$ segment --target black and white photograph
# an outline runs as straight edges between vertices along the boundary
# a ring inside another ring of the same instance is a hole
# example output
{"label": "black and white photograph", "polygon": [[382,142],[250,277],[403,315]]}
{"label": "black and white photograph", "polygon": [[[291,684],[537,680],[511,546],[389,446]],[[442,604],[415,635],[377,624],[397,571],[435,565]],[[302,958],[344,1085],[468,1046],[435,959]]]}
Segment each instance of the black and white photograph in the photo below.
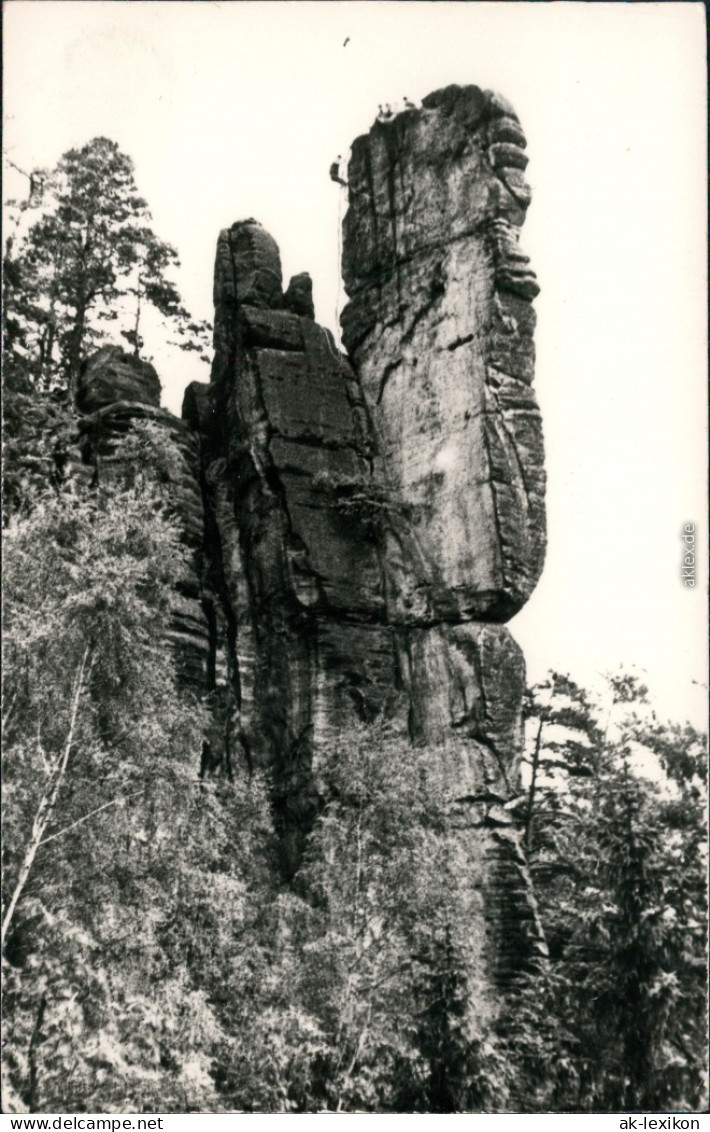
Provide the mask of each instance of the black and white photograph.
{"label": "black and white photograph", "polygon": [[707,393],[707,100],[703,3],[517,3],[441,0],[9,0],[3,4],[3,387],[2,1132],[11,1128],[180,1130],[228,1114],[355,1115],[606,1116],[605,1128],[700,1129],[708,1114]]}

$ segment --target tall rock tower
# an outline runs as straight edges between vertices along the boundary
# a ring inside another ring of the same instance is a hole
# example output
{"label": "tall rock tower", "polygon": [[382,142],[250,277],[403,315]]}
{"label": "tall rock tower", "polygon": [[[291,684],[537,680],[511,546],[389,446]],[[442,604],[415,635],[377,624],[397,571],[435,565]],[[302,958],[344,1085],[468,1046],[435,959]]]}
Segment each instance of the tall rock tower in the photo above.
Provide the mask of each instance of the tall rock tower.
{"label": "tall rock tower", "polygon": [[525,139],[513,109],[498,97],[474,87],[450,87],[426,97],[421,110],[407,110],[355,140],[349,170],[349,207],[344,226],[343,274],[350,302],[342,314],[343,339],[361,381],[388,477],[415,510],[413,529],[430,571],[429,584],[409,598],[427,619],[438,608],[448,622],[504,622],[523,606],[540,576],[545,547],[543,450],[539,412],[532,391],[534,313],[530,302],[540,290],[517,238],[531,194],[522,173],[526,165]]}
{"label": "tall rock tower", "polygon": [[498,97],[475,87],[449,87],[373,128],[352,145],[342,269],[349,301],[341,317],[347,356],[338,351],[329,332],[314,324],[309,276],[297,275],[283,292],[278,246],[255,220],[239,221],[219,236],[215,273],[215,357],[211,385],[188,387],[183,416],[201,434],[207,568],[204,597],[211,634],[210,687],[223,709],[226,757],[239,749],[252,764],[271,767],[287,872],[292,870],[319,803],[319,758],[351,724],[385,715],[408,743],[425,746],[441,772],[451,803],[451,826],[465,850],[473,991],[482,1015],[495,1008],[496,997],[543,949],[516,825],[508,804],[519,789],[525,663],[504,622],[523,606],[539,578],[545,549],[543,448],[539,413],[532,391],[535,278],[517,242],[530,194],[523,177],[525,140],[514,110]]}

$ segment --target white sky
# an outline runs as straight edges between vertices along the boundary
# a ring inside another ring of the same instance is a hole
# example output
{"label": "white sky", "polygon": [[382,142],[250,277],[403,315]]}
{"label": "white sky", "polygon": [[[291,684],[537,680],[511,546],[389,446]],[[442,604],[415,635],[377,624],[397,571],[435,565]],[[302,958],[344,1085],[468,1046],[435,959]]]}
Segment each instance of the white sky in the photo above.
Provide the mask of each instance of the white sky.
{"label": "white sky", "polygon": [[[706,680],[706,232],[705,228],[706,118],[704,6],[700,3],[459,3],[425,0],[166,2],[94,0],[9,0],[5,5],[5,152],[21,169],[53,165],[67,149],[104,134],[134,159],[138,186],[150,204],[157,233],[178,248],[183,266],[179,282],[186,303],[197,317],[211,318],[211,275],[217,230],[247,215],[259,219],[280,244],[285,276],[307,269],[313,275],[317,319],[334,330],[344,299],[339,282],[339,189],[328,180],[329,164],[372,124],[379,103],[415,99],[452,82],[495,88],[514,103],[527,134],[533,199],[521,240],[539,276],[536,388],[544,418],[548,469],[549,552],[543,579],[527,607],[511,624],[535,680],[555,666],[583,683],[618,664],[642,666],[661,713],[705,723],[705,692],[689,682]],[[167,406],[179,414],[184,384],[209,377],[194,356],[154,352]],[[689,590],[681,585],[681,527],[696,523],[697,585]]]}

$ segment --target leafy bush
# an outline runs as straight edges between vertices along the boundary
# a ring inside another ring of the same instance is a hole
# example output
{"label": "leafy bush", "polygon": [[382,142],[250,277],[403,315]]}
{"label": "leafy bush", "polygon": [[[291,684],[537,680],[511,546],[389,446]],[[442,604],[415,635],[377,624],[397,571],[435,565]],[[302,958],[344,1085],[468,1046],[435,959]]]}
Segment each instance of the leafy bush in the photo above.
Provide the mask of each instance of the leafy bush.
{"label": "leafy bush", "polygon": [[[526,813],[528,855],[542,920],[550,947],[551,965],[545,979],[528,987],[530,1005],[547,1000],[557,1035],[544,1034],[539,1024],[528,1031],[529,1050],[538,1046],[529,1080],[548,1081],[546,1096],[532,1083],[528,1094],[553,1111],[696,1110],[706,1104],[706,808],[707,786],[706,739],[689,726],[661,725],[647,705],[647,690],[631,674],[610,677],[606,697],[599,703],[567,677],[554,674],[533,692],[528,709],[534,732]],[[655,768],[650,775],[642,773],[641,766]],[[518,1040],[518,1053],[528,1058]]]}

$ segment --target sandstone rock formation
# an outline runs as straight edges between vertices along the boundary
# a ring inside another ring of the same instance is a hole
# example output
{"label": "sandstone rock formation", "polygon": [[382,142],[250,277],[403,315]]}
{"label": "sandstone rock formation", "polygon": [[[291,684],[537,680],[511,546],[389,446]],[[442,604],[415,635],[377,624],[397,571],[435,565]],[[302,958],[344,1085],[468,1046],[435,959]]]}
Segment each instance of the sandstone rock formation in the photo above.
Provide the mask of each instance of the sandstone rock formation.
{"label": "sandstone rock formation", "polygon": [[102,348],[88,358],[82,366],[77,387],[76,401],[80,412],[89,413],[120,401],[151,405],[157,408],[160,404],[161,385],[157,373],[151,364],[125,352],[119,347],[109,345]]}
{"label": "sandstone rock formation", "polygon": [[410,702],[410,735],[413,741],[440,745],[438,754],[471,854],[471,885],[483,899],[474,933],[484,924],[482,952],[489,977],[505,983],[536,949],[534,915],[521,854],[504,805],[518,786],[524,665],[518,647],[501,624],[521,608],[539,579],[545,548],[543,444],[540,417],[532,390],[535,277],[517,239],[531,195],[522,174],[527,162],[524,136],[513,108],[491,92],[452,86],[424,98],[421,110],[411,109],[375,125],[353,144],[348,171],[349,209],[344,222],[343,276],[350,301],[342,316],[343,337],[369,410],[376,452],[376,472],[399,500],[407,523],[391,524],[385,538],[384,566],[388,622],[396,626],[401,671]]}
{"label": "sandstone rock formation", "polygon": [[186,391],[181,422],[159,406],[160,384],[153,367],[112,346],[98,352],[85,364],[78,387],[79,420],[62,407],[43,411],[48,439],[31,459],[60,479],[69,464],[86,481],[127,474],[128,439],[143,428],[170,448],[171,458],[150,457],[147,473],[167,484],[193,566],[176,598],[172,631],[183,676],[213,707],[213,725],[205,738],[202,771],[229,770],[238,757],[271,771],[287,874],[292,874],[322,796],[321,758],[352,725],[384,717],[404,741],[426,746],[451,798],[451,822],[467,859],[467,923],[472,943],[472,983],[481,1015],[494,1011],[496,996],[543,948],[511,806],[519,788],[525,662],[504,623],[526,602],[538,578],[544,555],[544,472],[540,417],[532,391],[535,278],[517,241],[529,199],[524,136],[514,111],[495,94],[451,86],[371,129],[354,143],[348,176],[349,208],[344,222],[343,273],[349,301],[341,317],[347,356],[314,320],[311,277],[300,272],[284,291],[279,251],[274,239],[253,219],[238,221],[219,235],[214,275],[215,353],[210,385],[193,383]]}
{"label": "sandstone rock formation", "polygon": [[231,702],[232,740],[250,761],[274,768],[289,866],[295,866],[298,845],[316,805],[312,765],[314,749],[331,740],[349,719],[371,717],[395,686],[397,677],[391,627],[387,627],[377,537],[357,511],[358,500],[337,496],[370,477],[371,445],[366,411],[355,376],[327,330],[317,327],[308,313],[295,314],[293,295],[305,292],[302,275],[282,294],[278,248],[255,221],[245,221],[220,234],[215,272],[215,357],[210,388],[188,387],[183,414],[200,432],[212,548],[210,577],[216,635],[215,680],[220,671]]}
{"label": "sandstone rock formation", "polygon": [[205,690],[210,652],[209,628],[202,597],[205,541],[198,441],[193,429],[160,406],[160,382],[153,366],[115,346],[106,346],[89,357],[83,365],[77,391],[76,408],[61,394],[38,395],[31,387],[7,391],[4,404],[5,445],[4,498],[5,517],[30,505],[32,498],[49,484],[88,492],[107,482],[130,482],[139,465],[141,475],[163,486],[184,541],[191,551],[189,567],[174,598],[172,623],[165,631],[175,648],[180,677],[200,694]]}
{"label": "sandstone rock formation", "polygon": [[343,339],[360,378],[389,479],[413,507],[413,528],[426,574],[415,579],[416,599],[406,587],[400,601],[418,600],[422,616],[505,621],[522,607],[538,580],[544,556],[543,453],[539,413],[532,392],[534,314],[530,302],[539,289],[517,240],[530,195],[521,173],[527,163],[524,136],[514,111],[498,97],[474,87],[450,87],[424,98],[421,110],[409,110],[388,121],[379,121],[353,144],[348,174],[350,206],[344,222],[344,279],[350,302],[342,314]]}
{"label": "sandstone rock formation", "polygon": [[173,619],[167,635],[175,647],[179,670],[185,682],[201,692],[205,687],[210,649],[209,628],[202,597],[204,524],[197,437],[190,428],[168,411],[160,408],[160,382],[153,366],[118,347],[107,346],[93,354],[83,366],[77,390],[77,406],[83,414],[78,423],[79,442],[84,465],[93,468],[95,480],[124,479],[133,473],[124,441],[127,436],[136,436],[136,426],[143,426],[146,450],[141,470],[156,482],[164,484],[185,545],[191,549],[190,567],[173,599]]}
{"label": "sandstone rock formation", "polygon": [[309,278],[298,275],[283,293],[278,246],[255,220],[240,221],[219,235],[215,272],[215,355],[211,385],[188,387],[182,416],[199,433],[206,506],[212,694],[224,707],[226,754],[272,768],[287,871],[296,868],[301,841],[318,806],[320,754],[351,724],[384,713],[410,742],[428,746],[444,777],[470,865],[470,928],[480,965],[482,1011],[494,984],[506,983],[541,950],[528,881],[509,804],[518,787],[524,666],[520,651],[503,624],[528,599],[540,573],[544,551],[544,469],[539,413],[532,393],[535,278],[516,240],[530,195],[522,177],[525,141],[515,113],[500,98],[473,88],[453,88],[435,94],[355,141],[349,169],[349,208],[344,225],[343,273],[350,301],[341,318],[349,357],[337,350],[329,332],[314,323]]}

